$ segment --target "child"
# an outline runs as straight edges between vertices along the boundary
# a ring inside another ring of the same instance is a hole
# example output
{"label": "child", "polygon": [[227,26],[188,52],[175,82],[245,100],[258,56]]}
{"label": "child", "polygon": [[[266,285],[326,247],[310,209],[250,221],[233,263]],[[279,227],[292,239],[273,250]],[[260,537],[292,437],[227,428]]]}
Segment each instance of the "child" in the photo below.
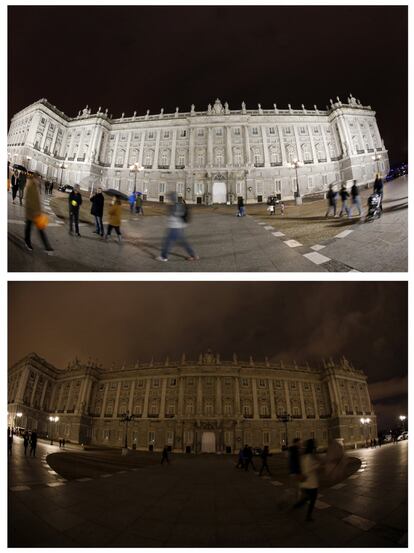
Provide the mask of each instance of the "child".
{"label": "child", "polygon": [[270,215],[274,215],[275,213],[275,207],[272,203],[267,209],[268,212],[269,210]]}
{"label": "child", "polygon": [[282,201],[280,205],[281,209],[281,215],[284,215],[285,207],[283,202]]}
{"label": "child", "polygon": [[121,242],[122,237],[120,229],[121,219],[121,202],[118,198],[114,197],[111,206],[108,211],[109,219],[107,231],[105,237],[106,240],[111,234],[112,229],[114,228],[118,236],[118,241]]}

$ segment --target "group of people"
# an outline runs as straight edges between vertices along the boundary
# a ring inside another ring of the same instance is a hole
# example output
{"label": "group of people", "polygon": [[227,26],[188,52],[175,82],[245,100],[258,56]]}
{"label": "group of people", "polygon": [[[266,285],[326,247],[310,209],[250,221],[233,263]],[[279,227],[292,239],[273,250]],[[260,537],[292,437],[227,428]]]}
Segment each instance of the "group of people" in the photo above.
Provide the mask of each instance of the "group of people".
{"label": "group of people", "polygon": [[129,197],[128,202],[129,200],[131,214],[135,211],[136,214],[139,214],[144,215],[143,206],[143,200],[142,193],[140,192],[133,192]]}
{"label": "group of people", "polygon": [[[247,444],[242,448],[240,448],[238,456],[238,461],[235,468],[245,469],[243,470],[248,471],[250,465],[255,472],[257,470],[253,461],[254,453],[253,449]],[[261,461],[261,466],[259,472],[260,477],[265,469],[270,476],[270,472],[267,460],[270,455],[269,447],[266,445],[259,451],[259,457]]]}
{"label": "group of people", "polygon": [[44,183],[44,191],[46,195],[53,195],[54,182],[51,180],[45,180]]}
{"label": "group of people", "polygon": [[[24,456],[27,456],[27,450],[30,444],[29,456],[36,457],[37,437],[37,431],[31,431],[30,433],[26,430],[23,435]],[[8,439],[8,452],[10,456],[12,453],[13,442],[14,434],[13,430],[9,426],[7,431]]]}
{"label": "group of people", "polygon": [[24,192],[26,184],[26,172],[15,169],[12,174],[10,180],[11,187],[12,193],[12,201],[14,205],[17,195],[19,198],[19,202],[21,206],[23,204],[23,200]]}
{"label": "group of people", "polygon": [[[334,217],[336,218],[338,197],[339,196],[341,203],[341,208],[339,214],[339,218],[345,213],[349,218],[352,217],[352,212],[354,208],[357,209],[360,218],[362,215],[362,207],[359,189],[355,178],[349,192],[348,191],[346,186],[343,182],[338,194],[331,183],[330,185],[326,197],[328,205],[325,217],[328,217],[332,212]],[[384,187],[382,179],[379,173],[377,173],[374,183],[373,190],[374,194],[377,194],[380,198],[380,209],[382,213],[383,191]]]}

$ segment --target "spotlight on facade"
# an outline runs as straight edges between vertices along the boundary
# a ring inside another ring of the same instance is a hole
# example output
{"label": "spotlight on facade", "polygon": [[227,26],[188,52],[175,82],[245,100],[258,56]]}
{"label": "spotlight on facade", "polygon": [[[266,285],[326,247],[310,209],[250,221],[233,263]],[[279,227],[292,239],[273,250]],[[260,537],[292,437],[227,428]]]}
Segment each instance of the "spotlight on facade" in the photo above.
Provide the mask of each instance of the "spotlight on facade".
{"label": "spotlight on facade", "polygon": [[51,440],[50,445],[53,445],[53,427],[52,423],[56,423],[55,424],[59,421],[59,417],[57,416],[49,416],[49,420],[51,424],[51,433],[50,431],[51,436]]}

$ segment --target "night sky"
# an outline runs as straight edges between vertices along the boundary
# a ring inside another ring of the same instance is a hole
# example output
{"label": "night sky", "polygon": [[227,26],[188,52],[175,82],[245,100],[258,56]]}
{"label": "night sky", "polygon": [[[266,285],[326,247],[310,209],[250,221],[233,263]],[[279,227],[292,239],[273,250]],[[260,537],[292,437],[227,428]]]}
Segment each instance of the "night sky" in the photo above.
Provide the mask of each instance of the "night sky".
{"label": "night sky", "polygon": [[303,361],[320,364],[322,358],[345,356],[368,375],[371,394],[381,426],[394,424],[395,416],[407,412],[407,372],[408,368],[407,337],[407,286],[405,282],[351,283],[305,283],[231,282],[119,283],[15,282],[9,284],[9,366],[33,350],[61,369],[77,356],[85,361],[90,357],[107,366],[149,361],[153,355],[154,360],[179,360],[184,351],[189,359],[197,360],[199,354],[210,348],[225,360],[231,360],[234,351],[240,359],[248,360],[250,355],[261,362],[264,358]]}
{"label": "night sky", "polygon": [[100,106],[119,118],[124,111],[128,117],[135,111],[142,116],[148,108],[154,113],[175,111],[176,106],[187,112],[193,102],[198,110],[203,110],[218,97],[229,102],[230,109],[239,109],[244,100],[248,109],[256,109],[258,103],[269,110],[275,102],[283,109],[290,103],[296,110],[302,103],[311,110],[315,104],[322,109],[338,96],[344,101],[350,93],[377,111],[377,121],[392,163],[407,161],[407,108],[408,102],[407,43],[407,6],[178,6],[87,6],[9,6],[9,117],[35,100],[45,97],[68,115],[75,116],[87,103],[94,113]]}

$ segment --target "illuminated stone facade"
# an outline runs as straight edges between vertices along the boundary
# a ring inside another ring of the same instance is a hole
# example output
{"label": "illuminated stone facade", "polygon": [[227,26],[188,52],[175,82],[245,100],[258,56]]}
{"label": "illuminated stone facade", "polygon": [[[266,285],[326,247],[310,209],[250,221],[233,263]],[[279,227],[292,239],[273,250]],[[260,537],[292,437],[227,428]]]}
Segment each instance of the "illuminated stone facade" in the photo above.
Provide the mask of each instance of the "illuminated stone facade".
{"label": "illuminated stone facade", "polygon": [[[167,443],[174,451],[209,452],[233,452],[246,442],[257,448],[268,444],[271,451],[279,451],[286,443],[286,427],[289,444],[296,436],[304,439],[314,437],[322,448],[333,438],[342,438],[348,447],[377,435],[376,418],[371,405],[366,376],[343,359],[337,363],[331,360],[316,368],[289,363],[250,360],[241,362],[234,354],[232,361],[222,361],[219,356],[208,351],[195,362],[182,357],[180,362],[166,361],[107,368],[89,362],[85,364],[75,360],[65,369],[58,369],[35,354],[31,354],[10,368],[8,376],[9,425],[38,430],[43,437],[52,434],[77,443],[124,446],[125,426],[121,416],[127,413],[135,416],[128,426],[128,445],[139,450],[160,450]],[[51,415],[60,417],[56,427],[51,429],[49,419]],[[370,424],[362,426],[360,418],[370,418]],[[282,421],[283,415],[288,415],[288,423]]]}
{"label": "illuminated stone facade", "polygon": [[[266,201],[267,196],[275,194],[282,199],[292,199],[297,191],[296,174],[292,161],[298,160],[299,195],[303,196],[323,193],[330,184],[357,179],[359,184],[372,183],[377,171],[385,173],[389,170],[388,155],[378,129],[375,113],[370,106],[364,106],[351,95],[344,104],[338,98],[323,110],[317,108],[279,109],[275,103],[272,109],[247,109],[243,102],[241,109],[233,110],[218,100],[205,111],[196,111],[193,105],[190,112],[166,114],[162,109],[158,115],[150,115],[115,118],[99,108],[95,114],[87,106],[74,117],[69,117],[43,98],[13,116],[8,135],[9,162],[22,164],[59,183],[78,184],[85,190],[99,183],[104,187],[116,188],[128,193],[136,187],[150,201],[164,201],[167,191],[175,191],[189,203],[234,203],[240,195],[248,203]],[[129,169],[135,162],[142,170],[136,174]]]}

